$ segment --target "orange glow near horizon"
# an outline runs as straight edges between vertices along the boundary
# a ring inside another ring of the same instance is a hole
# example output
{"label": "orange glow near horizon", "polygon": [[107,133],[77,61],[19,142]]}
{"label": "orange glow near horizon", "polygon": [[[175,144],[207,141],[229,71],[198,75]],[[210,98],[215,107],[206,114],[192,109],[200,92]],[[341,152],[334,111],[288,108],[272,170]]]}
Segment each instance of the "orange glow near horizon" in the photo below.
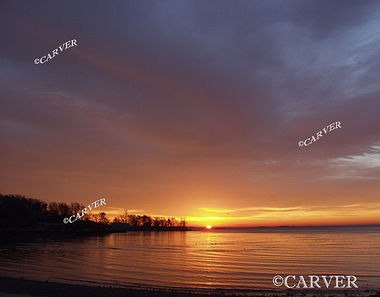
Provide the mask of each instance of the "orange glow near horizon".
{"label": "orange glow near horizon", "polygon": [[207,212],[208,214],[217,213],[222,214],[219,216],[192,216],[186,217],[187,221],[190,226],[203,227],[206,221],[208,226],[229,227],[269,226],[267,227],[280,226],[303,226],[354,225],[371,225],[380,224],[380,216],[379,203],[371,203],[369,204],[348,204],[332,207],[323,207],[319,206],[315,207],[307,207],[303,206],[278,208],[268,207],[254,207],[235,209],[221,209],[201,208],[202,212]]}
{"label": "orange glow near horizon", "polygon": [[[17,194],[47,202],[68,203],[76,202],[85,206],[105,196],[107,205],[90,211],[95,214],[105,212],[110,221],[128,211],[128,215],[146,215],[152,217],[185,219],[188,226],[215,230],[219,227],[358,225],[380,224],[380,150],[377,81],[379,69],[363,63],[373,58],[372,50],[359,50],[372,42],[373,24],[365,18],[358,34],[358,29],[333,22],[326,24],[316,21],[307,27],[293,15],[297,10],[267,17],[261,4],[264,16],[255,23],[255,39],[251,38],[250,13],[241,14],[241,7],[222,7],[218,15],[191,5],[185,9],[180,5],[168,4],[170,17],[165,17],[167,8],[163,3],[151,11],[125,1],[126,5],[106,16],[106,21],[100,23],[95,15],[104,9],[92,9],[91,19],[80,20],[68,9],[56,9],[62,19],[74,17],[76,25],[84,24],[75,39],[83,35],[83,46],[76,46],[44,65],[34,65],[33,60],[42,56],[65,40],[68,28],[61,22],[51,22],[51,15],[34,7],[35,14],[12,5],[2,6],[1,18],[10,29],[4,34],[12,41],[7,50],[3,50],[1,61],[5,61],[0,78],[8,87],[2,88],[0,130],[2,142],[0,148],[0,194]],[[310,137],[318,137],[318,141],[306,147],[298,144]],[[302,44],[291,42],[300,32],[307,36]],[[209,41],[209,21],[212,22],[213,39]],[[26,43],[33,55],[27,56],[23,47]],[[25,14],[29,18],[14,18],[16,12]],[[136,17],[118,18],[127,11]],[[326,52],[330,45],[337,45],[337,51]],[[319,42],[320,32],[329,37]],[[337,77],[343,83],[331,84]],[[86,40],[96,33],[96,40]],[[362,116],[353,117],[359,110]],[[116,27],[121,34],[113,34]],[[285,32],[291,37],[282,38]]]}
{"label": "orange glow near horizon", "polygon": [[[304,206],[288,207],[249,207],[233,209],[203,208],[199,208],[194,212],[200,215],[194,216],[178,215],[174,217],[178,220],[185,218],[189,227],[199,227],[209,229],[216,227],[258,227],[262,226],[266,227],[285,226],[319,226],[342,225],[375,225],[380,224],[380,203],[372,203],[366,204],[363,203],[359,204],[347,204],[331,207],[323,207],[319,206],[311,207]],[[123,214],[123,208],[107,207],[91,212],[95,214],[104,211],[112,222],[114,217]],[[127,213],[132,214],[141,215],[145,214],[154,217],[173,217],[162,214],[156,214],[137,209],[132,209]]]}

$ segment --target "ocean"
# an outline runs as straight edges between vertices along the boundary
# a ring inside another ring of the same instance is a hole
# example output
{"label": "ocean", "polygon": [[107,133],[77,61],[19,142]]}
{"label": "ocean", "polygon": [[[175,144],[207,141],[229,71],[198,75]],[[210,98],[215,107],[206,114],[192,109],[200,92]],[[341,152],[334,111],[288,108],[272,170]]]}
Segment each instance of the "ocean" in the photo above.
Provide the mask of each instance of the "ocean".
{"label": "ocean", "polygon": [[247,292],[262,289],[286,289],[274,286],[272,280],[275,275],[355,275],[360,290],[380,288],[380,226],[362,226],[358,227],[238,228],[206,231],[162,232],[131,232],[57,239],[37,236],[23,240],[7,240],[0,245],[0,275],[38,280],[80,284],[126,286],[146,288],[182,288],[201,291],[215,289],[242,292]]}

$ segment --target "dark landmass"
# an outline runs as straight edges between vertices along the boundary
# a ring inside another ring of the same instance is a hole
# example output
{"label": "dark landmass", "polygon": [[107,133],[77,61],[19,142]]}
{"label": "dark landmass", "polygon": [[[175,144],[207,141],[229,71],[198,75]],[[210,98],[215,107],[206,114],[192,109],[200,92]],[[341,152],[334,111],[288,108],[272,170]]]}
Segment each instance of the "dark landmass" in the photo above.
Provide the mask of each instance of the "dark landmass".
{"label": "dark landmass", "polygon": [[278,297],[283,296],[302,296],[306,297],[317,296],[325,297],[356,296],[380,297],[380,293],[371,292],[345,291],[321,291],[317,290],[309,291],[304,290],[289,291],[258,290],[247,292],[243,291],[240,293],[231,293],[227,290],[223,290],[208,291],[204,293],[200,292],[193,292],[183,289],[145,289],[96,286],[79,285],[29,280],[18,278],[0,277],[0,296],[4,293],[21,294],[29,296],[58,297],[112,297],[201,297],[232,296],[230,297],[245,296],[265,296],[267,297],[274,296]]}
{"label": "dark landmass", "polygon": [[48,204],[43,201],[18,195],[4,195],[0,194],[0,233],[28,233],[32,232],[47,233],[104,233],[134,231],[187,231],[192,229],[186,227],[186,221],[182,218],[179,222],[174,218],[152,217],[145,215],[129,215],[126,210],[122,216],[114,218],[112,224],[104,211],[98,214],[87,214],[74,222],[65,224],[63,220],[80,212],[85,206],[76,202],[70,204],[51,202]]}

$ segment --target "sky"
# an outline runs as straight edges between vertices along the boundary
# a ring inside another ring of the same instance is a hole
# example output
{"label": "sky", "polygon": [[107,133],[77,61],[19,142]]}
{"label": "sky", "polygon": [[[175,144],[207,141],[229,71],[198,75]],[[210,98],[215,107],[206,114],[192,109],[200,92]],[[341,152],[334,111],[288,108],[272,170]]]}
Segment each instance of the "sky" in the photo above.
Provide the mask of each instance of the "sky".
{"label": "sky", "polygon": [[[172,0],[140,1],[20,1],[2,0],[0,4],[0,193],[25,195],[47,201],[90,203],[106,196],[107,206],[102,208],[111,218],[128,208],[130,214],[185,217],[191,226],[263,226],[298,225],[380,224],[380,50],[380,2],[343,0],[231,1]],[[338,120],[343,127],[330,132],[305,148],[297,144]],[[34,65],[34,59],[47,55],[67,41],[77,39],[77,46],[69,48],[42,65]]]}

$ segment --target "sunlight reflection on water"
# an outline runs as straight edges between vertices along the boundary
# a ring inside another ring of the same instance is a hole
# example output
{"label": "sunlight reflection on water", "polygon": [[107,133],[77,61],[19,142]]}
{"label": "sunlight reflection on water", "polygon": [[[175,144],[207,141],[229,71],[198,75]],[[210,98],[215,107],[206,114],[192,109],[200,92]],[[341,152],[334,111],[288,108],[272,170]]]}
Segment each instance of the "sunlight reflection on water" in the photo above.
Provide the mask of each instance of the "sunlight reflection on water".
{"label": "sunlight reflection on water", "polygon": [[170,232],[132,232],[61,240],[39,239],[15,243],[7,243],[3,245],[0,255],[0,274],[6,276],[22,277],[41,280],[73,282],[89,282],[93,284],[136,285],[159,287],[211,288],[252,290],[265,288],[274,289],[272,279],[275,274],[328,274],[357,275],[361,288],[368,286],[372,288],[380,288],[380,227],[363,227],[353,230],[348,228],[326,229],[279,230],[275,232],[267,229],[261,230],[254,230]]}

